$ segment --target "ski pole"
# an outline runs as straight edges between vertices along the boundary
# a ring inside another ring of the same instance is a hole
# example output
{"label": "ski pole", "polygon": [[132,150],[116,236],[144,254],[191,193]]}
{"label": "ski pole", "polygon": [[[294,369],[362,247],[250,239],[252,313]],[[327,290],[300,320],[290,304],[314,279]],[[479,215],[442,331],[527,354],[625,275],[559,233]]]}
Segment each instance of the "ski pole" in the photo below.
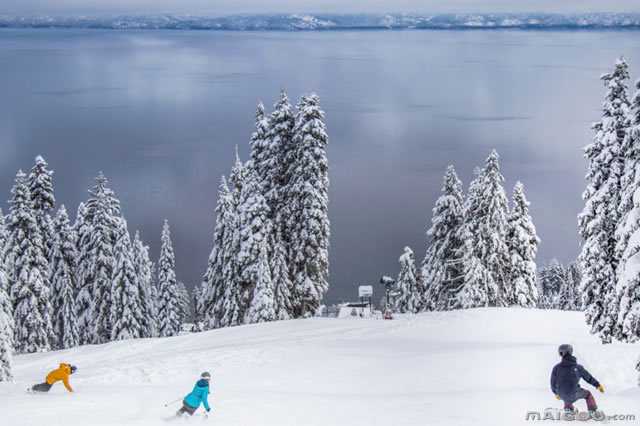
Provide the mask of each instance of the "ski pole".
{"label": "ski pole", "polygon": [[165,407],[167,407],[181,401],[183,399],[181,398],[165,403],[164,406]]}

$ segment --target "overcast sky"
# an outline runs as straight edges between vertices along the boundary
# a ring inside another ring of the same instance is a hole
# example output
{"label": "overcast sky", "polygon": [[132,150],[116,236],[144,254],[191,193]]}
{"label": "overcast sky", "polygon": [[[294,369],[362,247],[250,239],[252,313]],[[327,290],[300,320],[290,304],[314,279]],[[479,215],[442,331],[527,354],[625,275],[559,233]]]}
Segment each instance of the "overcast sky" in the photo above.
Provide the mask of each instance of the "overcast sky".
{"label": "overcast sky", "polygon": [[514,12],[533,11],[567,13],[571,12],[640,11],[640,1],[636,0],[490,0],[486,1],[472,0],[331,0],[3,0],[2,13],[25,14],[56,13],[60,14],[97,13],[156,13],[160,12],[217,15],[236,13],[299,12],[410,12],[432,12],[436,13],[451,12]]}

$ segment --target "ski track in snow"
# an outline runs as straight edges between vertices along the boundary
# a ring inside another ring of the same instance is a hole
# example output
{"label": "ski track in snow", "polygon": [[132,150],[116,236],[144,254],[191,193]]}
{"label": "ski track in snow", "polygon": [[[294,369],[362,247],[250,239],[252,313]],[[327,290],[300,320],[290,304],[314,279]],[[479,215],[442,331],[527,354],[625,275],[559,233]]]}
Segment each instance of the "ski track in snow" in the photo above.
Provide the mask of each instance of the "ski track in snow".
{"label": "ski track in snow", "polygon": [[[510,425],[540,423],[524,421],[527,412],[561,407],[549,390],[549,373],[557,361],[556,348],[561,343],[573,343],[578,360],[607,388],[604,395],[592,389],[600,406],[608,414],[634,414],[640,419],[638,378],[634,367],[640,353],[640,345],[622,344],[603,345],[588,333],[582,313],[515,309],[479,309],[462,311],[401,316],[392,321],[353,319],[312,319],[237,327],[164,339],[135,340],[15,357],[15,383],[0,383],[0,424],[15,426],[162,425],[179,407],[179,402],[165,409],[164,404],[188,394],[201,371],[212,371],[212,415],[176,421],[171,424],[209,424],[243,426],[388,425]],[[25,388],[44,379],[45,374],[62,362],[71,362],[80,368],[70,381],[77,392],[69,395],[59,383],[47,395],[26,394]],[[584,401],[577,404],[584,410]]]}

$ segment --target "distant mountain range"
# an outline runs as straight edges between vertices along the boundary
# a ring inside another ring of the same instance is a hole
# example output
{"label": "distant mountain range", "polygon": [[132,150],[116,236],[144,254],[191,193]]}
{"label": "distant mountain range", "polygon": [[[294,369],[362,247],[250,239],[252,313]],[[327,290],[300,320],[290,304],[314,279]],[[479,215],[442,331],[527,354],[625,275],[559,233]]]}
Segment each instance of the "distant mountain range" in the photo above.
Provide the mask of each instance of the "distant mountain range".
{"label": "distant mountain range", "polygon": [[239,15],[216,17],[208,17],[181,15],[113,16],[81,16],[67,17],[45,16],[12,16],[0,15],[0,28],[85,28],[125,30],[130,29],[218,30],[239,31],[303,31],[336,30],[391,30],[414,29],[453,29],[457,30],[478,29],[530,29],[534,30],[555,29],[640,29],[640,13],[601,13],[568,15],[533,13],[525,14],[438,14],[434,15],[412,14],[352,14],[348,15],[324,14]]}

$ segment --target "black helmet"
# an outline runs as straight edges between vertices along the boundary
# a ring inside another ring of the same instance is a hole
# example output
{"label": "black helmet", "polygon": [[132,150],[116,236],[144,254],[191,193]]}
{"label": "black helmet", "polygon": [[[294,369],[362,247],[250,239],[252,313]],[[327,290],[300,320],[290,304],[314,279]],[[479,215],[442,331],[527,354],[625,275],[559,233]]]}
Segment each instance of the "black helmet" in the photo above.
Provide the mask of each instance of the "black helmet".
{"label": "black helmet", "polygon": [[572,355],[573,353],[573,347],[569,344],[563,344],[559,346],[558,351],[559,355],[562,357],[564,357],[568,355]]}
{"label": "black helmet", "polygon": [[72,364],[70,368],[71,374],[73,374],[77,371],[77,367],[73,365]]}
{"label": "black helmet", "polygon": [[210,380],[211,378],[211,374],[208,372],[204,372],[201,374],[201,378],[206,380]]}

